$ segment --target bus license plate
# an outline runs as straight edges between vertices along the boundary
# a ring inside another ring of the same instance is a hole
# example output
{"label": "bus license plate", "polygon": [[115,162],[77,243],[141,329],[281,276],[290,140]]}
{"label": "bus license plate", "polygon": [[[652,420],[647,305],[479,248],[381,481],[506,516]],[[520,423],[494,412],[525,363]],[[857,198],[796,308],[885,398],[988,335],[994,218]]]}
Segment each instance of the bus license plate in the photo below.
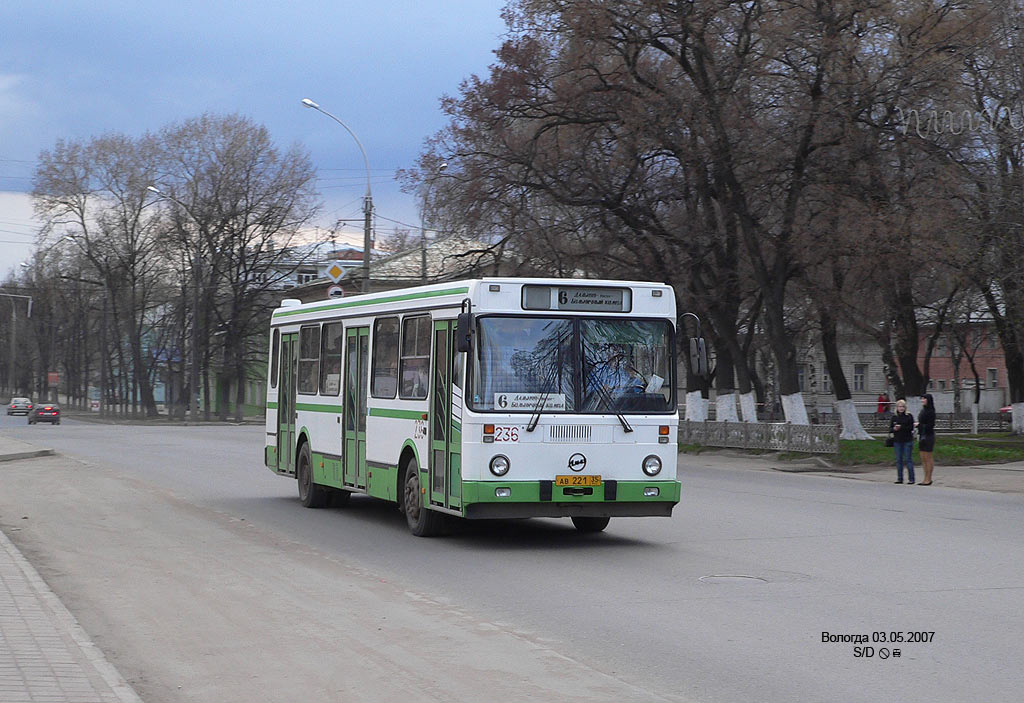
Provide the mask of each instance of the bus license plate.
{"label": "bus license plate", "polygon": [[555,485],[564,487],[585,486],[599,486],[603,483],[600,475],[557,475],[555,479]]}

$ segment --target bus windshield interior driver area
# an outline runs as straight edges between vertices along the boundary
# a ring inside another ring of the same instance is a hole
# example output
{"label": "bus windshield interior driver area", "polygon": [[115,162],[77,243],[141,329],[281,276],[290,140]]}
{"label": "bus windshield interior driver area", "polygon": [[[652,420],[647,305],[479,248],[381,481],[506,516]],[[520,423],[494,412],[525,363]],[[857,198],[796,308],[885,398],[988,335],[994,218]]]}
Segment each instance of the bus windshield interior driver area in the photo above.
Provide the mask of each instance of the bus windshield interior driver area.
{"label": "bus windshield interior driver area", "polygon": [[[448,518],[569,517],[579,532],[600,532],[617,516],[669,516],[681,497],[676,474],[676,350],[680,343],[673,290],[660,283],[550,279],[492,278],[437,284],[309,303],[287,300],[272,314],[265,463],[275,473],[297,478],[300,501],[309,508],[343,504],[358,493],[397,503],[414,535],[437,535]],[[696,371],[706,370],[706,355],[700,334],[688,341]]]}

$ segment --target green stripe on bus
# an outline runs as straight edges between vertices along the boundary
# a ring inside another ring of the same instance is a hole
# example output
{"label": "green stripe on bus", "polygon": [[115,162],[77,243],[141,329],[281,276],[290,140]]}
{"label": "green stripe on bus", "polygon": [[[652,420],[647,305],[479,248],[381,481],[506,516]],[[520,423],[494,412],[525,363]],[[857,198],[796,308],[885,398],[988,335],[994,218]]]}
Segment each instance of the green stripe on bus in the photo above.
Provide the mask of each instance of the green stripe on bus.
{"label": "green stripe on bus", "polygon": [[338,405],[315,404],[309,403],[296,403],[296,409],[314,412],[335,413],[342,414],[342,407]]}
{"label": "green stripe on bus", "polygon": [[272,401],[267,403],[267,409],[275,409],[278,407],[278,403]]}
{"label": "green stripe on bus", "polygon": [[356,300],[320,306],[313,308],[275,312],[272,317],[276,318],[302,314],[323,312],[331,310],[369,305],[404,301],[468,293],[468,287],[441,290],[368,299],[364,300]]}
{"label": "green stripe on bus", "polygon": [[368,414],[372,416],[405,419],[421,420],[424,419],[425,411],[416,411],[382,408],[369,408]]}

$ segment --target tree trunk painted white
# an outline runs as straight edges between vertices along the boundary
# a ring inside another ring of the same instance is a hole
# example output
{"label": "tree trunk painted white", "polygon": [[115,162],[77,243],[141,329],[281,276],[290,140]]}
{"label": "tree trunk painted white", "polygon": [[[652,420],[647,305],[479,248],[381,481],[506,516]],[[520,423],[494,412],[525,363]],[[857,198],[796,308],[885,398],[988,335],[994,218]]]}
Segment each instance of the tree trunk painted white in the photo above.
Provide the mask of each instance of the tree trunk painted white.
{"label": "tree trunk painted white", "polygon": [[736,398],[735,393],[724,393],[716,396],[716,421],[723,422],[739,422],[737,411]]}
{"label": "tree trunk painted white", "polygon": [[873,439],[871,435],[864,430],[858,415],[856,407],[852,399],[846,399],[844,400],[837,400],[836,405],[840,416],[842,429],[841,430],[840,439],[849,440],[868,440]]}
{"label": "tree trunk painted white", "polygon": [[810,425],[809,420],[805,404],[801,392],[788,395],[782,395],[780,399],[786,422],[797,425]]}
{"label": "tree trunk painted white", "polygon": [[754,390],[747,393],[740,394],[740,406],[743,422],[756,423],[758,420],[756,410],[756,398]]}
{"label": "tree trunk painted white", "polygon": [[972,403],[971,410],[972,434],[979,434],[979,414],[980,408],[978,403]]}
{"label": "tree trunk painted white", "polygon": [[1012,431],[1016,434],[1024,434],[1024,402],[1012,403]]}
{"label": "tree trunk painted white", "polygon": [[700,391],[691,391],[686,394],[685,417],[687,421],[703,422],[707,420],[708,413],[707,400],[703,398]]}

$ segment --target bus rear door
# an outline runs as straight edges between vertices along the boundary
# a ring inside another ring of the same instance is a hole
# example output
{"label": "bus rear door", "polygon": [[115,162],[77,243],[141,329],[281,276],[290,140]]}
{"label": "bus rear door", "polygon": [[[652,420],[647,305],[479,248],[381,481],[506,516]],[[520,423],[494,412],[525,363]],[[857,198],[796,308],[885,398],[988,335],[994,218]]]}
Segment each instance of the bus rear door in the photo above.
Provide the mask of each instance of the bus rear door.
{"label": "bus rear door", "polygon": [[281,334],[278,416],[278,471],[294,475],[295,469],[294,448],[295,444],[296,396],[296,386],[298,334]]}

